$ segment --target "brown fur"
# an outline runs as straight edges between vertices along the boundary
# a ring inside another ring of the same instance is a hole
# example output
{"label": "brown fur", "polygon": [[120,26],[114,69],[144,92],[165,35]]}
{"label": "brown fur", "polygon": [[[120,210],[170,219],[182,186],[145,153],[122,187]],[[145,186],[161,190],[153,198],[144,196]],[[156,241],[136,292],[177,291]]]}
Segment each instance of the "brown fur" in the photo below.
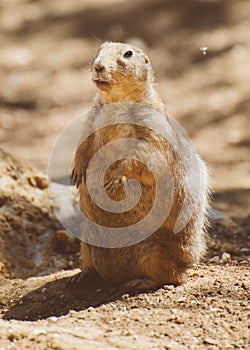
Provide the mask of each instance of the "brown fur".
{"label": "brown fur", "polygon": [[[116,186],[114,191],[108,185],[106,189],[110,197],[116,201],[124,198],[123,184],[120,180],[124,176],[128,179],[135,179],[140,182],[142,190],[142,199],[131,211],[124,213],[108,213],[97,207],[88,194],[85,181],[88,162],[99,148],[108,143],[123,137],[134,138],[142,141],[137,151],[141,156],[149,157],[143,143],[145,141],[157,148],[169,161],[176,186],[173,206],[168,217],[163,224],[153,235],[138,243],[124,248],[103,248],[89,245],[83,241],[81,245],[83,271],[97,271],[105,281],[111,284],[120,284],[127,283],[128,288],[148,289],[155,288],[167,283],[177,284],[181,282],[187,268],[199,260],[205,249],[204,227],[207,202],[207,171],[203,162],[199,159],[201,170],[201,193],[193,217],[182,231],[178,233],[173,233],[173,228],[182,207],[184,199],[188,194],[182,181],[185,171],[179,156],[180,152],[184,157],[188,157],[181,141],[183,136],[174,122],[169,120],[166,115],[166,121],[172,128],[178,146],[177,153],[173,150],[165,139],[146,127],[124,124],[101,129],[80,143],[76,151],[71,181],[79,187],[81,208],[88,217],[99,224],[112,227],[128,226],[142,219],[149,210],[154,200],[155,192],[154,178],[150,171],[138,161],[125,159],[114,163],[105,174],[107,182]],[[165,109],[158,95],[154,90],[152,69],[148,57],[139,49],[127,44],[111,43],[104,43],[94,63],[92,77],[99,90],[99,94],[94,104],[98,110],[107,104],[121,102],[135,102],[156,108],[159,112],[163,113]],[[95,114],[94,109],[90,112],[84,128],[91,128],[95,123]],[[128,50],[134,51],[132,57],[125,59],[122,55]],[[151,160],[156,171],[161,171],[160,165]]]}

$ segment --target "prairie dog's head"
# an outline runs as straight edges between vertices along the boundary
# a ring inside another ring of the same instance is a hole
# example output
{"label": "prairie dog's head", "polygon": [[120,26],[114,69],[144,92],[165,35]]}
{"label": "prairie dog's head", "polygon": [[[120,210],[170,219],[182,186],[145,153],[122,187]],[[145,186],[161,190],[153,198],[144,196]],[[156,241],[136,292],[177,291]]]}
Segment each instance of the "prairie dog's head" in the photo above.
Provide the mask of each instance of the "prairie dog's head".
{"label": "prairie dog's head", "polygon": [[122,87],[136,85],[138,86],[148,81],[152,81],[152,70],[149,59],[145,53],[140,49],[132,45],[128,44],[109,42],[105,42],[101,46],[98,54],[94,61],[92,68],[92,81],[96,84],[97,88],[103,92],[112,93],[112,90],[118,89]]}

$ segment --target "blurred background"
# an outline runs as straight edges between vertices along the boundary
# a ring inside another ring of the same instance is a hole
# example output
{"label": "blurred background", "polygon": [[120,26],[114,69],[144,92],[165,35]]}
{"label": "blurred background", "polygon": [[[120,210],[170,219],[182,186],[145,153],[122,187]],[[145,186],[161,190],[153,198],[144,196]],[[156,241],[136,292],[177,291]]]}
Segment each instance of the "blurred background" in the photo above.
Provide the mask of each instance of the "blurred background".
{"label": "blurred background", "polygon": [[[101,42],[108,40],[117,41],[130,41],[142,47],[150,57],[154,68],[159,91],[171,115],[175,117],[185,129],[199,152],[208,164],[211,174],[211,184],[214,191],[214,206],[233,217],[244,227],[249,229],[250,225],[250,151],[250,0],[136,0],[0,0],[0,146],[20,160],[46,172],[50,152],[59,134],[72,120],[90,107],[95,90],[90,78],[90,66]],[[201,47],[208,47],[207,52],[202,52]]]}

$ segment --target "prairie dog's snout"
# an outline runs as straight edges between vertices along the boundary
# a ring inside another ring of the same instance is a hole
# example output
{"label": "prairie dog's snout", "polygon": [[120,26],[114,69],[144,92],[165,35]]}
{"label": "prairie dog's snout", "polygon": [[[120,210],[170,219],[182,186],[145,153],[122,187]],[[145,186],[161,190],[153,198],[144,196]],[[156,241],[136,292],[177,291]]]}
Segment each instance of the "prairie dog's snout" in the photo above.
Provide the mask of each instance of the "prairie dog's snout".
{"label": "prairie dog's snout", "polygon": [[101,73],[105,68],[106,67],[102,64],[100,59],[98,58],[97,58],[94,63],[93,66],[94,71],[98,73]]}
{"label": "prairie dog's snout", "polygon": [[100,90],[105,90],[110,87],[111,82],[113,79],[111,73],[114,68],[114,64],[112,59],[106,55],[101,51],[100,51],[94,62],[92,66],[92,79],[93,81]]}

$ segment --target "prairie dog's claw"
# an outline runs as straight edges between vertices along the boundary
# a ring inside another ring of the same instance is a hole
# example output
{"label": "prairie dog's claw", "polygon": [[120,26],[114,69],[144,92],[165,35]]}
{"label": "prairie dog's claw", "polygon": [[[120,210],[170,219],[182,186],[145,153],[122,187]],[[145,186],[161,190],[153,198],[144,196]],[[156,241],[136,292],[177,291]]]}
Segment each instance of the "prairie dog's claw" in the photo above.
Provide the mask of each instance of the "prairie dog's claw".
{"label": "prairie dog's claw", "polygon": [[72,287],[77,286],[85,285],[88,286],[95,282],[97,280],[101,278],[95,270],[82,270],[82,271],[70,277],[68,281],[67,280],[67,285]]}
{"label": "prairie dog's claw", "polygon": [[72,171],[70,178],[70,185],[75,186],[78,188],[82,182],[82,180],[84,176],[84,173],[83,175],[82,171],[77,172],[75,168]]}
{"label": "prairie dog's claw", "polygon": [[121,184],[125,185],[127,181],[127,180],[126,176],[123,175],[122,177],[121,175],[115,178],[112,178],[105,183],[104,186],[106,190],[108,190],[113,191],[117,185]]}

